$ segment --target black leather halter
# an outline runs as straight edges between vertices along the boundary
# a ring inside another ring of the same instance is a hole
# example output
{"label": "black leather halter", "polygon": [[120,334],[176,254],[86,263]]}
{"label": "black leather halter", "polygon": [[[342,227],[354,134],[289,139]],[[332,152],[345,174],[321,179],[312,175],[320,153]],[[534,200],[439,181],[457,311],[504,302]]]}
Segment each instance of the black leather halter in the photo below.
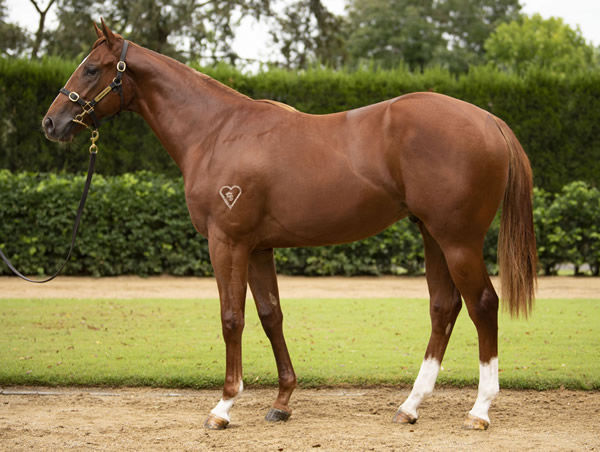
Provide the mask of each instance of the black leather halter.
{"label": "black leather halter", "polygon": [[113,91],[117,91],[120,96],[120,108],[119,112],[124,108],[124,99],[122,85],[122,76],[126,69],[125,59],[129,43],[125,39],[120,57],[116,67],[117,71],[116,76],[109,85],[105,88],[90,101],[85,100],[76,92],[67,90],[64,86],[59,92],[65,95],[73,102],[77,103],[81,106],[83,111],[74,117],[71,121],[89,128],[91,127],[84,122],[85,115],[89,115],[95,129],[99,129],[101,122],[97,117],[94,108],[106,95]]}

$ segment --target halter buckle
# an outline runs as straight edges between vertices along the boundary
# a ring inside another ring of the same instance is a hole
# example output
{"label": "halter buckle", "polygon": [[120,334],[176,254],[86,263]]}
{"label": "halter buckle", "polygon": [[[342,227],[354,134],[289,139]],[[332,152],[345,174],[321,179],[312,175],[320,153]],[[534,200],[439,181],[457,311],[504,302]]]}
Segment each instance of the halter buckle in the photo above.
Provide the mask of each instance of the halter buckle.
{"label": "halter buckle", "polygon": [[122,72],[120,73],[125,72],[126,68],[126,64],[124,60],[123,62],[122,60],[117,63],[117,71]]}
{"label": "halter buckle", "polygon": [[73,102],[78,102],[78,101],[80,97],[78,93],[74,92],[70,92],[68,95],[69,100],[70,100]]}

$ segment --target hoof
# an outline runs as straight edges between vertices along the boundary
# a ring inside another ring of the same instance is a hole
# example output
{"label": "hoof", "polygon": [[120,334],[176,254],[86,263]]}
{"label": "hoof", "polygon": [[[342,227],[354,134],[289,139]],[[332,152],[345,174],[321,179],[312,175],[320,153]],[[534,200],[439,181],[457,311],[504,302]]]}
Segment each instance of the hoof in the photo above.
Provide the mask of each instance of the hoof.
{"label": "hoof", "polygon": [[269,422],[284,422],[288,420],[290,418],[291,414],[290,412],[275,408],[271,408],[265,417],[265,420]]}
{"label": "hoof", "polygon": [[463,429],[474,430],[487,430],[489,426],[489,422],[485,420],[469,414],[468,415],[463,424]]}
{"label": "hoof", "polygon": [[402,411],[403,410],[398,410],[394,417],[392,421],[395,423],[404,424],[412,424],[416,423],[417,419],[417,418],[409,414]]}
{"label": "hoof", "polygon": [[229,423],[230,422],[226,420],[211,413],[207,419],[204,424],[204,427],[211,430],[222,430],[226,428]]}

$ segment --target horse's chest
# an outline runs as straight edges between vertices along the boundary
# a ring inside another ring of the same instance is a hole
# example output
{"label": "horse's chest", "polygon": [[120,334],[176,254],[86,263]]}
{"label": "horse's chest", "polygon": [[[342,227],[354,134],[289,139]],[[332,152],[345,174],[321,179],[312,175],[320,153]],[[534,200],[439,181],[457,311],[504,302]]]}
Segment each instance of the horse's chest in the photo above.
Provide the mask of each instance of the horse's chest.
{"label": "horse's chest", "polygon": [[185,193],[186,202],[192,223],[196,230],[201,234],[206,237],[208,236],[208,220],[210,216],[210,210],[207,200],[208,192],[205,187],[197,185],[191,186],[186,184]]}

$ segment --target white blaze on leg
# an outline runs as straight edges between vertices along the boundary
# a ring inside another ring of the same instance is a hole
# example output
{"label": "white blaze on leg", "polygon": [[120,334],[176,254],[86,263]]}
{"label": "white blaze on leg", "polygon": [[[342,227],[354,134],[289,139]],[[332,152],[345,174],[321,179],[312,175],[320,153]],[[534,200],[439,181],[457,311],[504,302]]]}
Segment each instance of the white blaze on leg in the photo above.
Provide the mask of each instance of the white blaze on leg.
{"label": "white blaze on leg", "polygon": [[229,413],[230,410],[233,405],[235,399],[242,393],[243,389],[243,381],[240,381],[240,384],[238,392],[234,398],[228,399],[221,399],[216,406],[216,407],[211,410],[211,414],[230,422],[230,418]]}
{"label": "white blaze on leg", "polygon": [[469,414],[489,422],[488,411],[492,401],[499,391],[498,372],[498,358],[494,357],[487,363],[480,362],[480,376],[478,388],[478,395],[475,404]]}
{"label": "white blaze on leg", "polygon": [[411,392],[408,398],[400,407],[401,411],[414,417],[418,418],[417,410],[423,399],[432,393],[434,388],[435,382],[440,368],[440,364],[438,360],[434,358],[428,358],[423,361]]}

